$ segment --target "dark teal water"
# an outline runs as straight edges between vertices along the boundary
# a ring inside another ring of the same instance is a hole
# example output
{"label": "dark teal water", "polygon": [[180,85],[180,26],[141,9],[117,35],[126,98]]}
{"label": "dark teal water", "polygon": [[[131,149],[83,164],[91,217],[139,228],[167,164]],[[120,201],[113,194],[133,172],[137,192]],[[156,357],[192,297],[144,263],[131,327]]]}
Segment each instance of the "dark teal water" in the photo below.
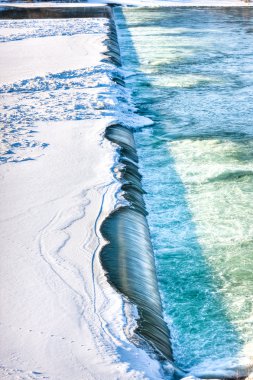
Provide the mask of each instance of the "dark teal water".
{"label": "dark teal water", "polygon": [[133,100],[139,109],[139,113],[152,119],[155,125],[135,133],[144,188],[147,192],[145,199],[149,213],[148,217],[157,265],[159,285],[162,296],[165,316],[171,330],[174,356],[178,366],[197,375],[213,376],[241,374],[250,370],[253,359],[253,136],[253,10],[248,9],[152,8],[115,10],[124,68],[127,72],[127,85],[132,91]]}

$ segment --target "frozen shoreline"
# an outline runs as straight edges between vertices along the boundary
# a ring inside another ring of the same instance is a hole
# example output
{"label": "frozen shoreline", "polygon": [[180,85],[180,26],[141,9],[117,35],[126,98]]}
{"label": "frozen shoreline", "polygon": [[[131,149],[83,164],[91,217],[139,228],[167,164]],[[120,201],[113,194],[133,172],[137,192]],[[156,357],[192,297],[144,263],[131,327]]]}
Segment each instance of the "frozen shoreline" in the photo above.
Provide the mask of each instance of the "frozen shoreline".
{"label": "frozen shoreline", "polygon": [[[47,153],[35,161],[17,164],[7,163],[1,170],[2,179],[1,230],[1,244],[4,255],[1,260],[1,362],[0,373],[3,378],[11,378],[15,375],[24,378],[74,379],[78,380],[84,376],[88,379],[102,379],[105,372],[108,379],[122,378],[127,379],[145,379],[143,370],[146,364],[153,365],[152,371],[159,375],[159,365],[152,361],[144,351],[138,349],[127,341],[124,330],[125,320],[124,306],[121,298],[107,282],[100,264],[99,253],[103,240],[99,232],[101,223],[114,206],[118,184],[114,180],[109,168],[113,165],[114,151],[110,143],[105,140],[100,145],[98,139],[104,133],[104,121],[73,121],[44,124],[39,127],[41,135],[50,143]],[[131,363],[137,356],[140,361],[135,369],[131,368]]]}
{"label": "frozen shoreline", "polygon": [[[2,249],[1,268],[1,354],[0,377],[8,379],[30,379],[47,378],[55,380],[106,379],[132,379],[161,378],[160,365],[145,352],[128,341],[126,318],[132,313],[132,309],[108,283],[102,270],[98,254],[104,242],[100,234],[100,225],[107,215],[114,209],[119,185],[113,176],[112,168],[117,157],[115,146],[103,138],[105,127],[115,119],[113,98],[115,90],[104,72],[101,61],[103,57],[105,34],[95,35],[90,28],[89,33],[60,37],[30,37],[3,43],[2,47],[8,60],[2,66],[2,75],[8,79],[1,88],[7,127],[5,138],[13,151],[8,153],[9,161],[1,166],[1,245]],[[27,146],[22,143],[31,139],[36,135],[36,141],[46,143],[45,148],[35,142]],[[49,63],[41,59],[42,52],[49,62],[54,54],[54,70],[50,72]],[[15,73],[15,83],[11,83],[11,77],[8,72],[13,72],[18,61],[18,69]],[[77,39],[80,43],[68,54],[73,39]],[[63,51],[53,46],[59,42],[67,47]],[[79,107],[85,105],[81,114]],[[100,103],[100,108],[91,108]],[[20,136],[20,127],[25,134]],[[17,24],[13,30],[17,34]]]}

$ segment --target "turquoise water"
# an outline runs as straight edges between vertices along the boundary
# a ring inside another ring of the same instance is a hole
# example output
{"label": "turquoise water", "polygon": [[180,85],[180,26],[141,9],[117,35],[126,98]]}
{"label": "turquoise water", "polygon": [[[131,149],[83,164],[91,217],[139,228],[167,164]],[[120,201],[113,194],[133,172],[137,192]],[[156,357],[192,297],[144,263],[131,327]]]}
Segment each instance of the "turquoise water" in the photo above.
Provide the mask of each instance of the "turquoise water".
{"label": "turquoise water", "polygon": [[162,295],[165,317],[172,333],[172,342],[176,364],[182,368],[198,375],[213,376],[243,374],[239,370],[239,364],[246,368],[246,374],[253,360],[253,129],[253,10],[247,9],[153,8],[115,10],[123,62],[127,77],[127,85],[132,91],[134,101],[142,115],[149,117],[154,121],[154,125],[135,134],[144,188],[147,192],[145,199],[149,213],[148,219],[156,258],[159,286]]}

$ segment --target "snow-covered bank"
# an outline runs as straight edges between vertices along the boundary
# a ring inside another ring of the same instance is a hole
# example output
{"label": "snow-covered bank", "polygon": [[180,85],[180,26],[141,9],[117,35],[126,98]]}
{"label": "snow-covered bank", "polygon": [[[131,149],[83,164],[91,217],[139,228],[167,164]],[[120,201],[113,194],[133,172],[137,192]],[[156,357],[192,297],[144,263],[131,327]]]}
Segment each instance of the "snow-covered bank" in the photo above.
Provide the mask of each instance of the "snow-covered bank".
{"label": "snow-covered bank", "polygon": [[[100,38],[95,35],[85,41],[82,34],[67,36],[52,36],[41,38],[31,38],[23,39],[22,42],[13,41],[0,45],[0,55],[6,59],[1,61],[0,66],[0,85],[12,83],[21,80],[30,79],[34,73],[31,69],[35,70],[37,76],[41,76],[47,73],[55,74],[67,70],[74,70],[82,68],[85,61],[85,66],[92,66],[96,64],[100,56],[99,52],[94,48],[94,44],[101,43]],[[8,71],[4,70],[8,61]],[[19,53],[21,48],[23,52],[21,56]]]}
{"label": "snow-covered bank", "polygon": [[[1,190],[1,245],[2,249],[1,266],[1,313],[2,365],[17,370],[34,371],[46,374],[51,378],[78,378],[87,365],[91,369],[94,361],[96,348],[93,342],[89,321],[94,308],[93,295],[95,283],[92,277],[92,260],[99,242],[97,231],[98,226],[94,227],[95,220],[99,217],[103,218],[111,207],[114,188],[110,186],[112,179],[109,171],[104,169],[112,166],[112,153],[108,143],[101,148],[96,140],[105,127],[81,121],[41,125],[42,136],[51,143],[45,154],[36,160],[13,164],[6,164],[1,169],[2,183]],[[99,319],[92,320],[95,326],[99,332]]]}
{"label": "snow-covered bank", "polygon": [[[1,174],[1,307],[0,325],[1,351],[0,377],[4,379],[27,379],[48,378],[54,380],[107,379],[161,379],[159,364],[127,340],[126,318],[132,310],[107,282],[99,262],[99,251],[104,243],[99,231],[102,221],[115,207],[118,184],[111,169],[117,156],[115,146],[103,138],[105,127],[118,115],[122,115],[132,107],[124,101],[119,112],[114,110],[123,94],[109,78],[114,66],[101,62],[108,21],[104,20],[104,33],[94,35],[93,28],[97,20],[60,20],[59,27],[65,22],[65,36],[52,37],[50,31],[58,21],[45,20],[35,23],[31,21],[8,22],[8,32],[1,49],[5,54],[1,68],[2,79],[0,88],[3,107],[3,144]],[[89,32],[72,34],[78,25]],[[65,50],[59,50],[58,42]]]}

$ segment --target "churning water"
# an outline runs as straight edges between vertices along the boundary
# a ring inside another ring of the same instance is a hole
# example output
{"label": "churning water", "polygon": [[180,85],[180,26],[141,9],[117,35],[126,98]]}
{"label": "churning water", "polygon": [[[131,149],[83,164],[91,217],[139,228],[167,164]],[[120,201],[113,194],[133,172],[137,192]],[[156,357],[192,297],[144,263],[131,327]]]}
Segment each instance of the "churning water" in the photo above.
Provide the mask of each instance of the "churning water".
{"label": "churning water", "polygon": [[154,125],[135,134],[144,187],[147,192],[145,198],[149,215],[149,221],[165,315],[172,333],[172,342],[176,364],[183,369],[199,375],[214,376],[245,375],[240,365],[248,369],[253,360],[253,151],[253,9],[205,8],[140,8],[116,9],[115,13],[124,68],[127,72],[127,86],[133,91],[133,98],[141,113],[154,121]]}

